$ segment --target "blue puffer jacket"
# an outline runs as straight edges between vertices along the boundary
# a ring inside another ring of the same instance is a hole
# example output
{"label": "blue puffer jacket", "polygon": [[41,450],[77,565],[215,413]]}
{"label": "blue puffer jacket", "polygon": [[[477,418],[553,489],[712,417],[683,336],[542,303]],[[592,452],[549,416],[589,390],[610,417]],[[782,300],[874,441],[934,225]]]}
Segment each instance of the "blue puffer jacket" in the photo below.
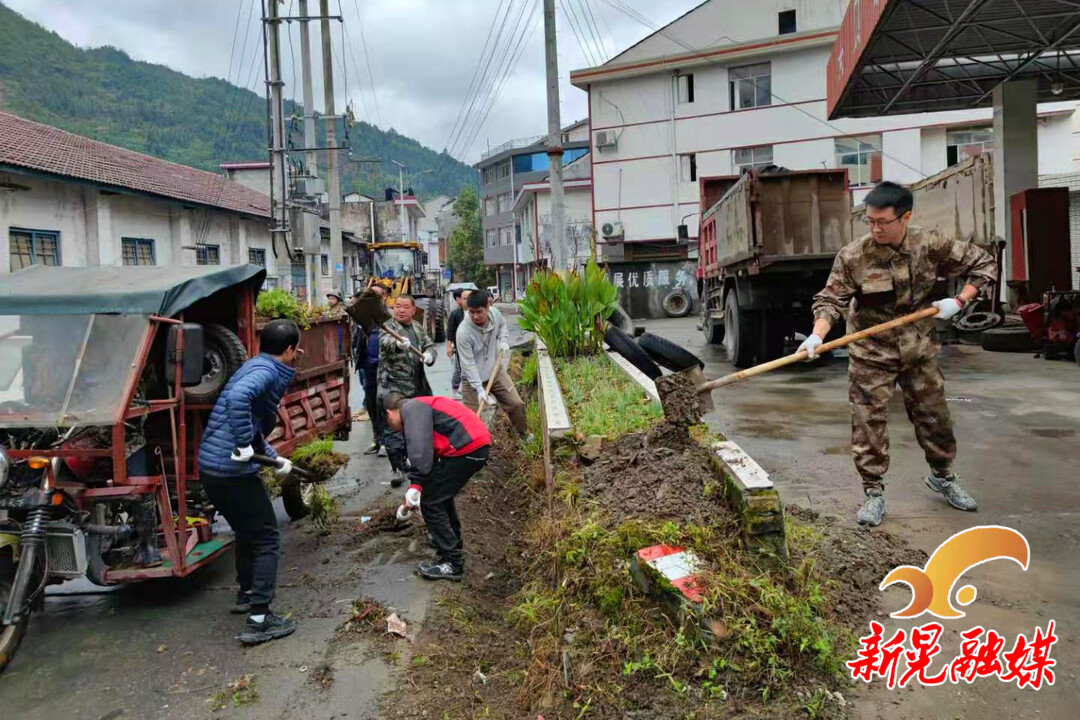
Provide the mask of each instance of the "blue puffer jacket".
{"label": "blue puffer jacket", "polygon": [[258,453],[277,458],[277,454],[265,439],[275,426],[278,405],[295,374],[295,370],[267,355],[261,354],[249,360],[231,377],[219,396],[209,419],[199,451],[199,467],[202,472],[220,476],[235,476],[256,473],[260,467],[252,463],[240,463],[230,459],[234,449],[250,446]]}

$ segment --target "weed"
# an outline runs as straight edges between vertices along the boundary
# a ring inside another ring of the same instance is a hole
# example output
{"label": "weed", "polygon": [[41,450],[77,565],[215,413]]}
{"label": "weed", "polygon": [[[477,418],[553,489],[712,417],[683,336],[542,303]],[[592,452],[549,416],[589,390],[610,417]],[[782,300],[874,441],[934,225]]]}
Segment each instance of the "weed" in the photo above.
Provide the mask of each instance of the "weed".
{"label": "weed", "polygon": [[212,695],[207,701],[215,712],[226,709],[230,704],[234,707],[238,707],[255,702],[258,698],[258,692],[256,688],[256,675],[247,674],[228,684],[227,689]]}
{"label": "weed", "polygon": [[412,656],[411,662],[413,666],[422,666],[428,664],[428,658],[422,655]]}
{"label": "weed", "polygon": [[519,384],[527,387],[531,387],[535,385],[537,379],[538,369],[538,354],[534,352],[526,359],[522,367]]}

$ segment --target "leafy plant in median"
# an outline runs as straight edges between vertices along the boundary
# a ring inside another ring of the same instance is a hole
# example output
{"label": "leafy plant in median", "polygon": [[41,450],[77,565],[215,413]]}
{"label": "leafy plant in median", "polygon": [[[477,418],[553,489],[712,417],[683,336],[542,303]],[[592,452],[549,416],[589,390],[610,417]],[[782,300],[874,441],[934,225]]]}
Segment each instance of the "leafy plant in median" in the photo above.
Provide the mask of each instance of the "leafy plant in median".
{"label": "leafy plant in median", "polygon": [[604,323],[617,304],[618,291],[595,261],[590,259],[583,272],[573,271],[564,276],[551,272],[539,273],[527,289],[525,299],[519,303],[521,328],[536,333],[544,342],[553,357],[573,357],[597,354],[602,350]]}

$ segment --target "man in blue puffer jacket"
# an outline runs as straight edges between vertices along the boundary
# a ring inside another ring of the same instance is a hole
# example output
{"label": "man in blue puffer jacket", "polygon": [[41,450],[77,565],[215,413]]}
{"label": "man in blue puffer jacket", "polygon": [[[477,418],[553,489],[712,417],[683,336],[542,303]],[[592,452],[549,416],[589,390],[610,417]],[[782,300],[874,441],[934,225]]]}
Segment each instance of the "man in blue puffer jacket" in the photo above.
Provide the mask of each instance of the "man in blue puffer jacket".
{"label": "man in blue puffer jacket", "polygon": [[300,336],[299,327],[291,320],[274,320],[260,332],[260,355],[249,360],[231,377],[219,396],[209,419],[199,450],[200,479],[211,502],[224,516],[236,534],[236,565],[239,590],[233,613],[248,613],[246,629],[238,638],[244,644],[255,644],[292,634],[296,624],[269,611],[275,592],[280,539],[275,512],[256,465],[250,461],[256,452],[279,460],[275,474],[286,477],[293,468],[289,460],[279,456],[265,439],[275,426],[278,406],[296,372],[290,365],[297,355]]}

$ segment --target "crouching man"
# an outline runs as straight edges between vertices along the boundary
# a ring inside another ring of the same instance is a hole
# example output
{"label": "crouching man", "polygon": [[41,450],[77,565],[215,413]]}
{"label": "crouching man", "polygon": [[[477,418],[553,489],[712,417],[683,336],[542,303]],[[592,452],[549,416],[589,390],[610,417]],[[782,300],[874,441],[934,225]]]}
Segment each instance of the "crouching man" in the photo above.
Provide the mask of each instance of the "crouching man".
{"label": "crouching man", "polygon": [[409,399],[398,393],[391,393],[385,401],[387,424],[393,430],[403,433],[411,468],[409,473],[410,485],[405,495],[404,510],[409,511],[420,509],[437,554],[437,561],[419,565],[419,574],[426,579],[460,581],[464,573],[463,535],[454,500],[473,475],[485,466],[489,458],[491,438],[488,430],[477,414],[458,402],[448,398],[427,396]]}
{"label": "crouching man", "polygon": [[238,638],[243,644],[255,644],[290,635],[296,628],[292,620],[275,615],[269,608],[275,594],[280,548],[280,536],[274,509],[256,464],[250,461],[255,453],[279,459],[276,474],[285,477],[293,467],[288,459],[280,458],[265,438],[275,427],[278,406],[296,372],[290,365],[296,357],[300,338],[300,329],[292,320],[274,320],[260,332],[260,354],[249,360],[233,374],[219,396],[208,421],[199,451],[200,480],[209,499],[228,521],[236,536],[235,560],[239,590],[233,613],[248,613],[246,629]]}

